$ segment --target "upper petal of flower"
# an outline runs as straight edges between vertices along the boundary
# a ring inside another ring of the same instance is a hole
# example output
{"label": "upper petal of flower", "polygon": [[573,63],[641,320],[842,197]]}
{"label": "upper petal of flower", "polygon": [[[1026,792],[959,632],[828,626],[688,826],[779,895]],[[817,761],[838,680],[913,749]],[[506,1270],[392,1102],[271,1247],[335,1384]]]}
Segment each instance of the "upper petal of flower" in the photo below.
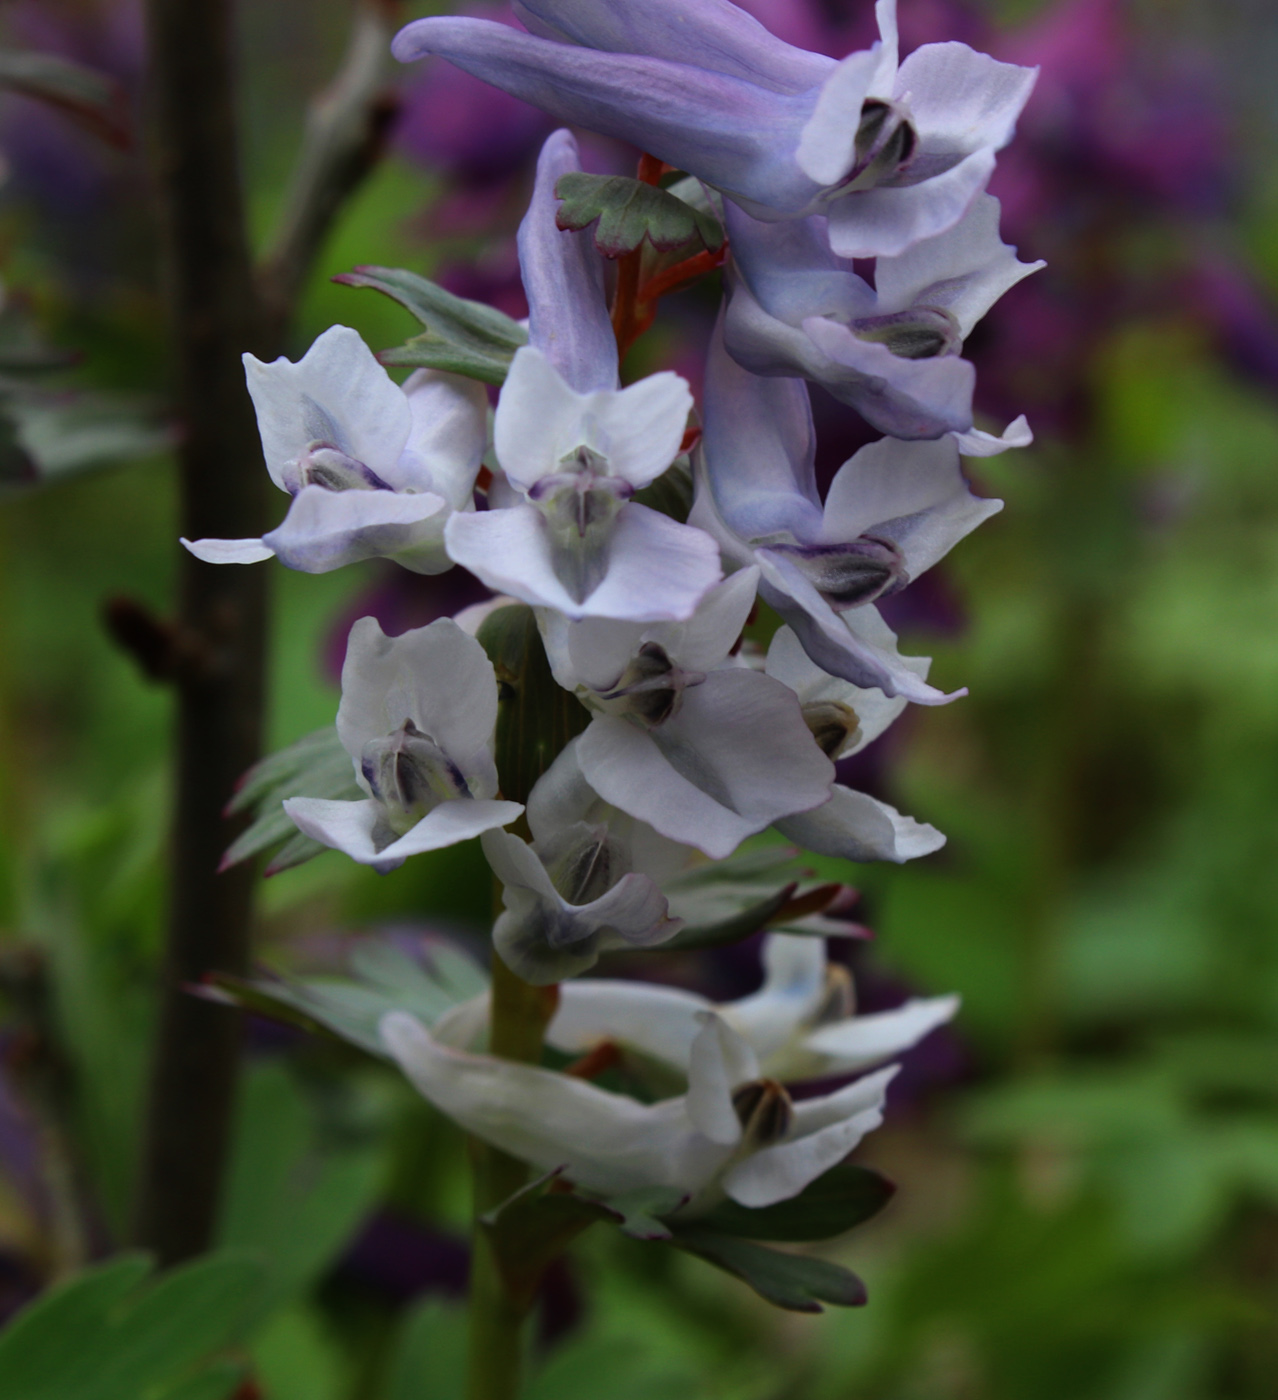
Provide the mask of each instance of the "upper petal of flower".
{"label": "upper petal of flower", "polygon": [[243,356],[249,393],[254,403],[268,472],[280,489],[292,489],[288,468],[315,442],[326,442],[368,467],[391,486],[397,485],[397,466],[411,429],[411,413],[405,396],[354,330],[337,325],[324,332],[296,364],[282,357],[267,365],[248,353]]}
{"label": "upper petal of flower", "polygon": [[496,723],[498,696],[493,667],[481,645],[447,618],[392,638],[384,635],[376,618],[359,619],[350,629],[342,677],[343,693],[337,716],[337,731],[362,780],[361,758],[366,744],[395,732],[407,719],[434,741],[460,769],[476,798],[489,798],[496,792],[496,772],[489,749]]}
{"label": "upper petal of flower", "polygon": [[604,281],[604,260],[595,248],[591,229],[568,233],[557,228],[555,186],[561,175],[581,170],[575,138],[562,128],[547,139],[540,154],[532,200],[519,229],[518,242],[521,274],[529,305],[529,341],[578,393],[616,389],[618,373],[616,342],[608,311]]}
{"label": "upper petal of flower", "polygon": [[399,464],[406,485],[417,491],[433,491],[443,497],[453,511],[471,508],[473,488],[487,441],[487,394],[482,383],[461,376],[430,369],[417,369],[403,384],[402,393],[406,396],[411,416],[410,434]]}
{"label": "upper petal of flower", "polygon": [[807,1035],[803,1043],[805,1049],[825,1058],[819,1073],[831,1075],[855,1071],[882,1060],[893,1058],[920,1041],[934,1029],[952,1019],[959,1009],[960,998],[952,995],[930,998],[913,998],[891,1011],[854,1016],[819,1028]]}
{"label": "upper petal of flower", "polygon": [[798,814],[778,820],[774,826],[788,839],[814,853],[862,862],[885,861],[900,863],[932,853],[945,844],[946,837],[935,828],[904,815],[885,802],[841,785],[835,785],[830,801],[814,811]]}

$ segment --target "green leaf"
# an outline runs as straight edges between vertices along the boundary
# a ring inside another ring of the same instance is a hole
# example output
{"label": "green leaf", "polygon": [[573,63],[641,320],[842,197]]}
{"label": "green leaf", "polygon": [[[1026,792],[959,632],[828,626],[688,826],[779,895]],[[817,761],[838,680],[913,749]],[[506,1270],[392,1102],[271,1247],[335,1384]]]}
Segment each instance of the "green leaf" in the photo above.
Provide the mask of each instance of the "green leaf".
{"label": "green leaf", "polygon": [[555,219],[560,230],[578,231],[597,223],[594,233],[595,246],[603,256],[614,259],[635,251],[645,239],[658,251],[669,251],[695,243],[708,250],[716,250],[724,243],[722,230],[714,219],[665,190],[629,177],[594,175],[573,171],[559,178],[555,192],[561,203]]}
{"label": "green leaf", "polygon": [[[46,1293],[22,1311],[0,1336],[0,1395],[30,1400],[136,1400],[143,1395],[186,1397],[187,1389],[207,1379],[191,1374],[203,1359],[233,1340],[262,1275],[258,1262],[245,1256],[217,1253],[170,1272],[149,1286],[143,1286],[152,1266],[145,1256],[126,1255],[86,1272]],[[206,1389],[195,1389],[194,1395],[221,1396],[209,1377]]]}
{"label": "green leaf", "polygon": [[530,1307],[538,1285],[546,1270],[579,1234],[600,1220],[617,1220],[619,1214],[604,1204],[581,1197],[568,1190],[554,1190],[560,1179],[558,1171],[545,1175],[514,1194],[495,1209],[480,1217],[480,1223],[488,1233],[498,1270],[513,1301],[520,1309]]}
{"label": "green leaf", "polygon": [[377,289],[400,303],[426,327],[426,331],[399,347],[381,352],[379,358],[383,364],[435,368],[501,386],[516,350],[528,342],[527,331],[511,318],[484,304],[458,297],[422,276],[403,269],[362,266],[332,279],[344,285]]}
{"label": "green leaf", "polygon": [[208,985],[215,998],[312,1032],[325,1032],[379,1058],[389,1058],[379,1036],[379,1021],[390,1010],[406,1010],[429,1026],[451,1007],[485,992],[489,983],[483,972],[471,959],[441,943],[431,943],[425,951],[426,963],[418,962],[387,940],[370,938],[357,944],[349,956],[354,979],[332,978],[293,979],[266,972],[251,980],[214,974]]}
{"label": "green leaf", "polygon": [[158,1400],[234,1400],[245,1378],[247,1368],[243,1364],[225,1359],[215,1363],[171,1389],[166,1389]]}
{"label": "green leaf", "polygon": [[675,1230],[671,1242],[674,1246],[697,1256],[742,1280],[767,1301],[787,1310],[815,1313],[821,1312],[823,1303],[844,1307],[861,1306],[867,1301],[864,1283],[850,1271],[827,1260],[783,1253],[753,1242],[700,1227],[691,1226]]}
{"label": "green leaf", "polygon": [[254,1314],[264,1316],[278,1306],[302,1294],[340,1252],[371,1206],[383,1176],[383,1152],[380,1143],[367,1135],[323,1133],[314,1113],[288,1071],[276,1064],[256,1068],[243,1086],[234,1149],[218,1241],[224,1246],[255,1251],[265,1262],[264,1278],[254,1297]]}
{"label": "green leaf", "polygon": [[796,1196],[768,1207],[750,1209],[728,1199],[697,1220],[697,1225],[721,1233],[757,1240],[793,1242],[816,1242],[840,1235],[871,1218],[884,1208],[896,1190],[892,1182],[871,1169],[851,1164],[840,1164],[821,1176]]}
{"label": "green leaf", "polygon": [[279,844],[280,848],[266,867],[269,875],[302,863],[327,848],[300,833],[281,806],[286,798],[300,796],[356,801],[365,795],[355,780],[352,764],[333,726],[325,726],[258,762],[245,774],[227,809],[229,815],[251,810],[256,815],[252,823],[228,848],[221,863],[226,869]]}
{"label": "green leaf", "polygon": [[465,1389],[467,1332],[463,1308],[432,1297],[411,1310],[403,1328],[391,1367],[389,1385],[383,1400],[456,1400]]}

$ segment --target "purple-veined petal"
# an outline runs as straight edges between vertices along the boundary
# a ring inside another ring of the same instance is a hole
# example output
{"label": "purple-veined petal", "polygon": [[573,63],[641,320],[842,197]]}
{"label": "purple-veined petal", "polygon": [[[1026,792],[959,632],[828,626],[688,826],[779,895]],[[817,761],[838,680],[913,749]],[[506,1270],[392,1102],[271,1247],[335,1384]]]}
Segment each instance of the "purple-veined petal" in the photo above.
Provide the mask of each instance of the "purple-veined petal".
{"label": "purple-veined petal", "polygon": [[836,785],[829,802],[816,810],[777,820],[775,826],[787,839],[814,853],[861,862],[884,861],[900,863],[932,853],[946,843],[944,835],[931,826],[904,815],[886,803],[841,785]]}
{"label": "purple-veined petal", "polygon": [[263,561],[274,556],[274,551],[259,539],[239,539],[231,540],[213,539],[189,540],[183,537],[179,542],[196,558],[211,564],[249,564]]}
{"label": "purple-veined petal", "polygon": [[364,464],[393,487],[401,484],[396,478],[396,468],[411,427],[410,409],[402,391],[391,379],[355,330],[335,325],[320,335],[300,361],[293,363],[282,357],[266,365],[248,353],[243,356],[248,389],[256,411],[266,464],[274,483],[287,490],[287,468],[315,441],[324,441]]}
{"label": "purple-veined petal", "polygon": [[261,540],[289,568],[310,573],[324,573],[367,558],[390,557],[413,571],[428,574],[441,573],[451,566],[443,547],[443,527],[449,513],[447,501],[432,492],[405,493],[383,490],[333,491],[317,485],[307,485],[294,497],[283,522]]}
{"label": "purple-veined petal", "polygon": [[547,139],[539,157],[533,196],[518,233],[520,270],[529,304],[529,342],[546,356],[572,388],[580,393],[616,389],[618,373],[617,348],[606,301],[603,258],[595,248],[591,228],[574,233],[562,231],[555,225],[558,202],[553,191],[561,175],[581,170],[575,138],[562,128]]}

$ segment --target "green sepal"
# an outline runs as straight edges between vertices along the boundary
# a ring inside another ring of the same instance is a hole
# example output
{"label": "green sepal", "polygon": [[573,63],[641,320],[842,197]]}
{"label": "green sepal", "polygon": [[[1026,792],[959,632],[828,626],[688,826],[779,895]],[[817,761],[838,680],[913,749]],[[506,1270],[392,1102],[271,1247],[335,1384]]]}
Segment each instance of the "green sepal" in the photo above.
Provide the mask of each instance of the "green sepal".
{"label": "green sepal", "polygon": [[514,353],[529,340],[527,331],[511,318],[489,306],[454,295],[428,279],[403,269],[362,266],[333,278],[339,284],[376,289],[400,303],[426,327],[425,332],[409,339],[404,345],[380,352],[378,358],[385,365],[433,368],[469,377],[498,386],[504,383]]}
{"label": "green sepal", "polygon": [[823,1174],[796,1196],[767,1207],[749,1208],[727,1199],[697,1220],[697,1226],[719,1233],[755,1240],[798,1243],[822,1241],[841,1235],[876,1215],[885,1207],[895,1192],[895,1185],[876,1171],[853,1164],[838,1165]]}
{"label": "green sepal", "polygon": [[674,1229],[671,1244],[742,1280],[766,1301],[786,1310],[811,1313],[823,1312],[822,1304],[844,1307],[862,1306],[866,1301],[865,1284],[850,1270],[824,1259],[780,1252],[752,1241],[696,1225]]}
{"label": "green sepal", "polygon": [[580,231],[595,223],[594,244],[602,255],[612,260],[635,251],[645,239],[658,251],[670,251],[696,243],[713,252],[723,245],[723,230],[715,219],[665,190],[629,177],[595,175],[572,171],[560,177],[554,192],[561,202],[556,215],[557,226],[564,231]]}

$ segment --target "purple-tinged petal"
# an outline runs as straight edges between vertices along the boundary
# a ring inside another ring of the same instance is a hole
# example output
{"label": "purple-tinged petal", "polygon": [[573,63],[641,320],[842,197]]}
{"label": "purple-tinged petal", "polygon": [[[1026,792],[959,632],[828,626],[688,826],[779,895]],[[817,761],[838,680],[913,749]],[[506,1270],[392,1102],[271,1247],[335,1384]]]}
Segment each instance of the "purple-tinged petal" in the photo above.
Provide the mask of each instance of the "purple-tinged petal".
{"label": "purple-tinged petal", "polygon": [[286,567],[309,573],[324,573],[361,560],[378,557],[392,558],[414,572],[432,574],[444,572],[451,564],[443,548],[443,525],[449,513],[447,502],[433,492],[405,493],[383,490],[334,491],[311,484],[295,495],[283,523],[262,538],[262,545],[269,548]]}
{"label": "purple-tinged petal", "polygon": [[783,819],[773,824],[787,839],[816,854],[862,862],[883,861],[901,863],[932,853],[946,843],[944,835],[931,826],[904,815],[888,804],[844,786],[836,785],[829,803],[812,811]]}
{"label": "purple-tinged petal", "polygon": [[518,233],[520,270],[529,305],[529,343],[541,351],[574,390],[580,393],[616,389],[618,376],[617,348],[606,300],[603,257],[595,250],[592,230],[565,233],[556,226],[555,184],[563,174],[581,170],[576,141],[570,132],[560,129],[547,138],[539,157],[533,196]]}
{"label": "purple-tinged petal", "polygon": [[961,455],[982,458],[998,455],[1010,449],[1027,447],[1033,443],[1033,435],[1025,415],[1020,415],[998,437],[983,430],[975,429],[954,435]]}
{"label": "purple-tinged petal", "polygon": [[515,11],[534,33],[610,53],[637,54],[690,64],[783,93],[802,93],[822,83],[834,64],[826,56],[798,49],[772,35],[758,20],[727,0],[699,0],[692,6],[679,0],[648,0],[641,6],[618,5],[614,0],[516,0]]}
{"label": "purple-tinged petal", "polygon": [[833,199],[827,207],[831,248],[841,257],[849,259],[899,255],[915,242],[941,234],[961,218],[977,194],[985,188],[995,167],[996,157],[993,149],[982,147],[919,184],[883,185]]}
{"label": "purple-tinged petal", "polygon": [[796,153],[797,164],[818,186],[835,186],[852,168],[856,159],[856,147],[863,106],[880,67],[881,49],[876,45],[871,49],[853,54],[844,59],[823,84],[811,116],[803,129]]}
{"label": "purple-tinged petal", "polygon": [[705,427],[702,450],[706,477],[712,489],[715,507],[727,525],[745,539],[787,531],[802,539],[819,529],[820,507],[814,472],[815,436],[807,385],[795,378],[759,378],[739,366],[724,350],[722,317],[712,342],[706,366],[703,412]]}
{"label": "purple-tinged petal", "polygon": [[477,799],[442,802],[399,838],[387,841],[383,810],[376,800],[346,801],[298,797],[284,801],[284,810],[304,834],[384,874],[402,864],[411,855],[444,848],[513,822],[524,810],[520,804],[506,801]]}
{"label": "purple-tinged petal", "polygon": [[545,40],[485,21],[442,17],[414,21],[397,35],[391,50],[404,63],[435,54],[566,121],[639,146],[677,168],[692,171],[712,185],[783,214],[805,210],[820,191],[791,158],[816,94],[782,94],[692,65],[641,56],[611,54]]}
{"label": "purple-tinged petal", "polygon": [[908,105],[919,132],[922,152],[936,150],[967,154],[983,148],[996,152],[1010,141],[1018,118],[1029,97],[1040,70],[1001,62],[960,43],[946,42],[920,46],[901,63],[894,92],[898,100]]}

